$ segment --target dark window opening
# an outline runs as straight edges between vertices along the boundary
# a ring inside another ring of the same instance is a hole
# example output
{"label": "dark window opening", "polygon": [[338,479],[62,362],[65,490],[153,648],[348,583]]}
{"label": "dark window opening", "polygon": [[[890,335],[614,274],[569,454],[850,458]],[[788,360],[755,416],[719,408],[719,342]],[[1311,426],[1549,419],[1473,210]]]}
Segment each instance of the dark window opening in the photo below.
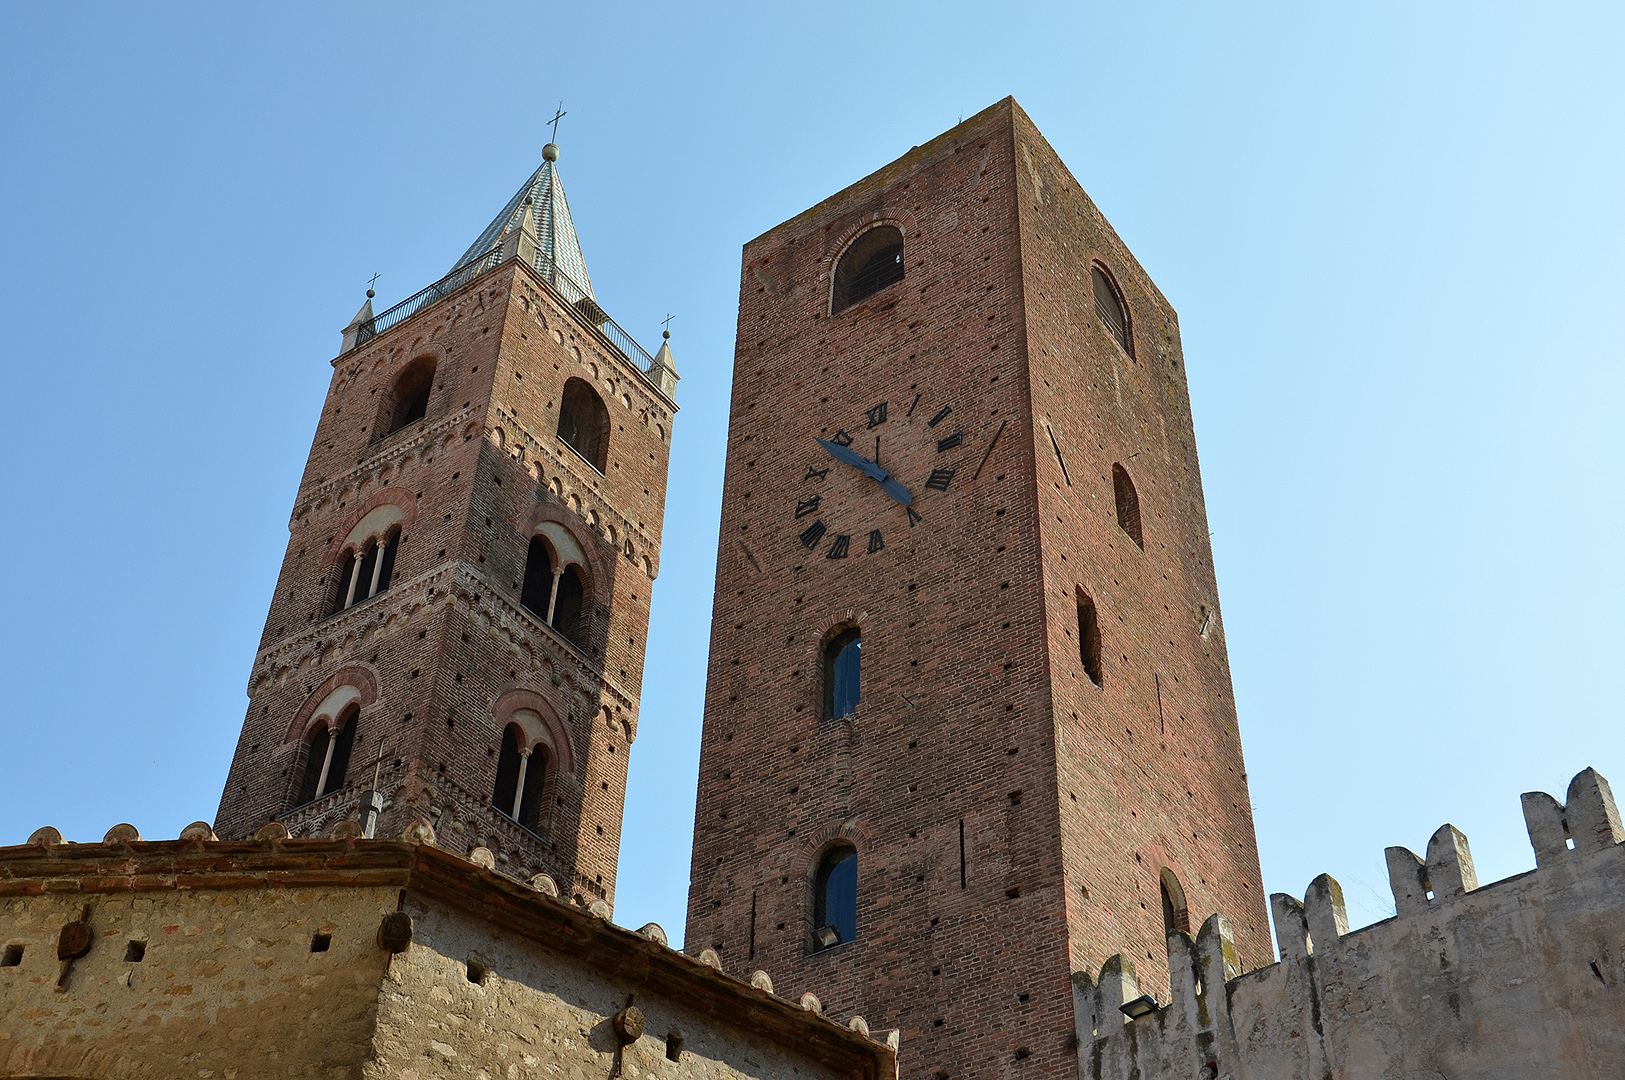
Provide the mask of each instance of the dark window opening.
{"label": "dark window opening", "polygon": [[392,396],[393,406],[386,434],[391,434],[412,423],[425,417],[435,372],[435,363],[429,360],[423,360],[409,366],[397,379]]}
{"label": "dark window opening", "polygon": [[335,738],[324,724],[309,744],[296,806],[305,804],[342,789],[356,731],[358,709],[353,706],[341,717],[338,734]]}
{"label": "dark window opening", "polygon": [[1178,930],[1190,933],[1190,919],[1183,890],[1176,876],[1166,868],[1161,873],[1160,890],[1165,930],[1165,934]]}
{"label": "dark window opening", "polygon": [[826,718],[839,719],[854,714],[860,698],[861,634],[858,629],[851,629],[833,639],[826,648],[824,656],[825,676],[825,695],[824,710]]}
{"label": "dark window opening", "polygon": [[1128,311],[1120,290],[1108,272],[1098,264],[1091,267],[1091,274],[1095,307],[1098,315],[1111,337],[1132,357],[1133,353]]}
{"label": "dark window opening", "polygon": [[856,940],[857,854],[853,847],[836,847],[826,854],[820,864],[815,881],[814,925],[815,929],[815,949],[821,949]]}
{"label": "dark window opening", "polygon": [[19,966],[24,952],[24,946],[20,944],[8,944],[0,954],[0,967],[14,967]]}
{"label": "dark window opening", "polygon": [[497,810],[531,831],[538,831],[546,770],[546,757],[539,747],[534,747],[527,758],[519,753],[519,727],[510,723],[503,732],[492,804]]}
{"label": "dark window opening", "polygon": [[1080,657],[1086,673],[1095,686],[1103,686],[1103,677],[1101,664],[1102,644],[1096,609],[1092,599],[1079,588],[1076,594]]}
{"label": "dark window opening", "polygon": [[488,973],[487,965],[470,956],[466,964],[466,979],[471,983],[482,984]]}
{"label": "dark window opening", "polygon": [[673,1061],[680,1061],[683,1048],[686,1039],[680,1029],[672,1028],[667,1032],[665,1053],[667,1059]]}
{"label": "dark window opening", "polygon": [[581,625],[584,602],[584,588],[576,567],[570,566],[558,577],[557,596],[553,606],[552,626],[573,643],[581,645]]}
{"label": "dark window opening", "polygon": [[903,235],[894,226],[880,226],[865,233],[850,246],[841,258],[835,274],[831,313],[837,313],[902,280],[905,275]]}
{"label": "dark window opening", "polygon": [[1144,547],[1140,506],[1135,485],[1124,467],[1115,462],[1112,467],[1112,474],[1117,520],[1120,527],[1143,551]]}
{"label": "dark window opening", "polygon": [[124,958],[126,962],[138,963],[143,962],[146,948],[146,941],[130,940],[127,944],[126,954]]}
{"label": "dark window opening", "polygon": [[397,529],[391,532],[381,547],[376,541],[368,541],[363,551],[352,550],[346,554],[336,585],[331,615],[384,592],[391,583],[401,532]]}
{"label": "dark window opening", "polygon": [[317,932],[311,940],[310,950],[312,953],[325,952],[330,949],[331,939],[331,934]]}
{"label": "dark window opening", "polygon": [[521,604],[544,621],[547,620],[554,582],[550,556],[544,541],[538,536],[532,538],[529,545],[521,593]]}
{"label": "dark window opening", "polygon": [[607,409],[599,395],[582,379],[573,376],[565,385],[561,401],[557,435],[601,473],[605,472],[610,424]]}

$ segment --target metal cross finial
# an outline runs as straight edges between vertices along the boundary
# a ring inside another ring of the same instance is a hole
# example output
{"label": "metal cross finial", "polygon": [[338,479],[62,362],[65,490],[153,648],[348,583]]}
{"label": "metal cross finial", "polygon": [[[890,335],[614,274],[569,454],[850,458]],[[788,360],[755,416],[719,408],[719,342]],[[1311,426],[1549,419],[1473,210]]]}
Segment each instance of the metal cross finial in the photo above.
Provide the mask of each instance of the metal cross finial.
{"label": "metal cross finial", "polygon": [[374,288],[376,281],[382,274],[376,273],[368,280],[369,289]]}
{"label": "metal cross finial", "polygon": [[676,317],[668,313],[668,314],[664,320],[662,320],[667,336],[669,336],[669,323]]}
{"label": "metal cross finial", "polygon": [[555,116],[549,121],[553,129],[551,141],[556,144],[558,123],[567,113],[562,108],[562,100],[560,100]]}

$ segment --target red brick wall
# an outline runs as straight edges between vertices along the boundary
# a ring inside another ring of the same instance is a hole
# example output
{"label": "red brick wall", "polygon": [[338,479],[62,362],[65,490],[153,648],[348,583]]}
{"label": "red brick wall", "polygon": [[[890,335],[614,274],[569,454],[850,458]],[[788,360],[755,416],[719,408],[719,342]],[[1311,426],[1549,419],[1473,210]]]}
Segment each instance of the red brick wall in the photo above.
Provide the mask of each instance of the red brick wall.
{"label": "red brick wall", "polygon": [[[1152,647],[1173,619],[1124,624],[1177,597],[1151,573],[1099,592],[1110,653],[1104,697],[1084,702],[1071,680],[1078,653],[1059,613],[1074,607],[1049,603],[1067,573],[1113,557],[1103,532],[1056,533],[1050,459],[1035,456],[1035,406],[1067,392],[1029,387],[1029,336],[1046,350],[1077,346],[1046,306],[1088,311],[1087,282],[1037,281],[1035,232],[1070,228],[1052,243],[1084,243],[1071,222],[1034,215],[1025,149],[1037,138],[1012,102],[1003,102],[745,246],[686,948],[717,948],[728,971],[768,970],[781,995],[813,990],[832,1012],[902,1029],[906,1076],[988,1076],[1012,1066],[1068,1075],[1075,1069],[1069,972],[1161,933],[1152,837],[1133,822],[1123,782],[1146,768],[1189,776],[1208,812],[1219,784],[1196,781],[1240,758],[1217,734],[1234,720],[1222,650],[1177,638],[1178,705],[1203,723],[1177,746],[1202,760],[1198,766],[1115,736],[1119,719],[1147,722],[1124,668],[1152,669]],[[908,244],[905,280],[839,315],[827,314],[831,271],[844,245],[876,221],[899,226]],[[812,953],[811,879],[821,850],[841,836],[859,849],[858,941]],[[820,645],[833,630],[854,623],[864,630],[862,703],[849,721],[821,720]],[[1142,482],[1148,536],[1167,543],[1164,515],[1178,522],[1180,548],[1207,557],[1204,520],[1191,450],[1188,478]],[[867,457],[881,436],[881,460],[916,496],[917,526],[870,481],[828,458],[812,439],[844,428]],[[1230,815],[1222,839],[1246,855],[1206,862],[1179,846],[1181,876],[1197,902],[1196,874],[1229,875],[1244,861],[1250,890],[1259,889],[1250,823]],[[1191,445],[1182,372],[1173,372],[1173,394],[1147,395],[1142,413]],[[1110,471],[1102,446],[1078,444],[1073,483]],[[1153,884],[1149,909],[1141,909],[1128,863]],[[797,537],[815,519],[829,528],[812,552]],[[924,487],[935,468],[956,470],[946,492]],[[849,558],[827,558],[835,534],[852,536]],[[870,430],[864,411],[886,400],[889,419]],[[817,494],[818,510],[796,519],[797,502]],[[1080,883],[1090,885],[1099,914],[1081,904]],[[868,552],[869,530],[881,530],[885,549]],[[808,465],[832,466],[827,478],[806,479]],[[964,823],[966,874],[960,885],[960,822]],[[1081,403],[1114,414],[1115,398]],[[938,440],[958,432],[964,442],[939,451]],[[954,410],[933,428],[927,424],[947,404]],[[1033,375],[1056,378],[1036,356]],[[1189,575],[1212,592],[1212,573]],[[1028,298],[1035,285],[1058,299]]]}
{"label": "red brick wall", "polygon": [[[481,844],[496,851],[501,869],[518,877],[545,871],[586,899],[613,895],[629,741],[635,735],[652,577],[657,571],[673,410],[627,361],[606,348],[526,271],[511,263],[339,359],[295,506],[290,543],[251,678],[249,712],[221,803],[217,829],[224,836],[246,836],[271,819],[285,819],[299,834],[322,831],[353,812],[382,752],[380,787],[389,799],[379,835],[391,835],[417,815],[434,820],[441,844],[462,852]],[[543,837],[529,834],[489,808],[501,732],[492,710],[498,698],[515,689],[532,691],[566,733],[576,769],[554,769],[548,780]],[[363,708],[345,791],[290,815],[304,751],[290,723],[334,674],[359,667],[377,690]],[[529,538],[543,519],[559,521],[576,537],[591,564],[580,646],[569,643],[518,604]],[[409,509],[389,591],[337,615],[325,617],[337,582],[344,536],[381,490]],[[601,476],[556,437],[560,390],[571,375],[586,379],[606,402],[612,424],[606,473]],[[437,358],[435,380],[426,418],[380,440],[385,401],[399,371],[423,355]]]}

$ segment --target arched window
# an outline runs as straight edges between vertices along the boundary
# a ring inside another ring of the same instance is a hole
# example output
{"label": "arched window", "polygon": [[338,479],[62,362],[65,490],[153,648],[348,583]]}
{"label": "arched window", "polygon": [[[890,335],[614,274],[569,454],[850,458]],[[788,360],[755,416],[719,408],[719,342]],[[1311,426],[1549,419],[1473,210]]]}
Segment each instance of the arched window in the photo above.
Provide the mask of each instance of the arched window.
{"label": "arched window", "polygon": [[856,940],[857,866],[857,852],[852,846],[839,846],[826,853],[820,863],[815,879],[814,916],[815,948],[821,949]]}
{"label": "arched window", "polygon": [[826,718],[839,719],[853,714],[859,702],[860,694],[861,632],[854,628],[843,633],[831,640],[824,650],[824,676],[825,692],[824,711]]}
{"label": "arched window", "polygon": [[566,567],[558,579],[558,584],[551,622],[555,629],[573,643],[580,644],[581,627],[584,599],[584,589],[577,567]]}
{"label": "arched window", "polygon": [[554,577],[549,553],[546,544],[539,535],[530,540],[521,592],[521,604],[544,621],[548,620],[554,594]]}
{"label": "arched window", "polygon": [[358,708],[353,706],[342,712],[337,725],[338,734],[334,736],[327,724],[322,723],[309,745],[300,787],[295,805],[302,805],[342,789],[356,732]]}
{"label": "arched window", "polygon": [[831,313],[835,314],[903,279],[905,272],[903,235],[896,227],[880,226],[866,232],[849,246],[837,265],[832,296]]}
{"label": "arched window", "polygon": [[1097,313],[1108,332],[1117,343],[1132,357],[1133,353],[1131,329],[1128,309],[1121,292],[1112,276],[1098,263],[1091,266],[1091,274],[1095,306]]}
{"label": "arched window", "polygon": [[426,358],[412,363],[398,377],[393,388],[390,400],[392,404],[388,424],[384,434],[391,434],[412,423],[425,417],[436,368],[434,360]]}
{"label": "arched window", "polygon": [[533,745],[526,753],[520,750],[520,727],[510,723],[503,732],[492,804],[497,810],[532,831],[538,830],[541,804],[546,772],[546,755],[542,747]]}
{"label": "arched window", "polygon": [[1080,658],[1087,675],[1096,686],[1104,685],[1101,663],[1102,645],[1096,609],[1092,599],[1079,587],[1076,591],[1077,616],[1080,652]]}
{"label": "arched window", "polygon": [[1143,550],[1144,546],[1140,506],[1135,486],[1126,469],[1120,464],[1114,463],[1112,467],[1112,476],[1117,519],[1120,528]]}
{"label": "arched window", "polygon": [[1165,929],[1165,935],[1176,930],[1190,933],[1190,920],[1184,892],[1177,878],[1170,869],[1164,868],[1161,873],[1160,889]]}
{"label": "arched window", "polygon": [[605,472],[610,424],[607,409],[598,394],[582,379],[573,376],[566,382],[561,399],[557,435],[600,473]]}
{"label": "arched window", "polygon": [[381,542],[376,538],[367,540],[360,549],[353,548],[348,551],[336,584],[332,614],[386,591],[391,581],[401,532],[395,528]]}

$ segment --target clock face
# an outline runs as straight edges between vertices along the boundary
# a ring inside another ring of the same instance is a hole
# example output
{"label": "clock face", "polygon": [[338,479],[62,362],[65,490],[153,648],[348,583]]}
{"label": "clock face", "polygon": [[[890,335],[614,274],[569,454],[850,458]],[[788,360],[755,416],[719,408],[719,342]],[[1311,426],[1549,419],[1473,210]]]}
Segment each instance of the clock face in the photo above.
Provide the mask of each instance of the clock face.
{"label": "clock face", "polygon": [[947,495],[964,463],[959,460],[966,442],[950,403],[927,404],[922,393],[897,401],[883,400],[866,410],[863,418],[838,429],[832,437],[809,439],[810,461],[801,479],[794,512],[797,540],[807,551],[821,551],[828,560],[874,554],[884,549],[889,531],[926,525],[932,503]]}

